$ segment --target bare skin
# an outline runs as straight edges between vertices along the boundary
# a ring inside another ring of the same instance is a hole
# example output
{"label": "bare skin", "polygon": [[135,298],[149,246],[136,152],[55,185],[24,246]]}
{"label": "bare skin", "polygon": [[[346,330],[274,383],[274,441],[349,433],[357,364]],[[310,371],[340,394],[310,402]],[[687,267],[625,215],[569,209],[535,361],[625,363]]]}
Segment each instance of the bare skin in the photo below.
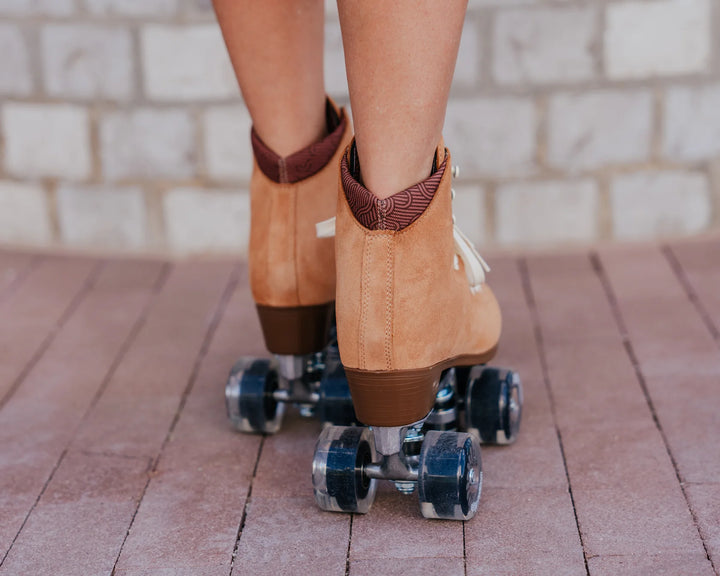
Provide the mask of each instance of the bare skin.
{"label": "bare skin", "polygon": [[323,74],[324,0],[213,0],[215,10],[245,102],[252,118],[255,130],[263,141],[280,156],[288,156],[319,140],[326,135],[325,104],[326,97]]}
{"label": "bare skin", "polygon": [[440,3],[432,0],[338,0],[355,134],[363,181],[366,187],[380,198],[386,198],[426,178],[430,173],[433,155],[440,138],[467,5],[467,0]]}
{"label": "bare skin", "polygon": [[[468,0],[439,3],[432,0],[338,0],[356,138],[364,185],[380,198],[386,198],[426,178],[430,172],[433,154],[440,138]],[[281,156],[288,156],[325,136],[323,61],[324,6],[322,0],[212,0],[245,101],[257,132],[266,144]]]}

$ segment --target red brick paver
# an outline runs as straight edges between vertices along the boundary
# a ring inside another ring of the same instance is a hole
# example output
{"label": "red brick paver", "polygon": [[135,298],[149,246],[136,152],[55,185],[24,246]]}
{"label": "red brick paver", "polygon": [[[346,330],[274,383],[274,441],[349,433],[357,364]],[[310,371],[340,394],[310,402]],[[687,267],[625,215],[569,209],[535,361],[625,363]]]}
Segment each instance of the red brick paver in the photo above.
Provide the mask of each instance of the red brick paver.
{"label": "red brick paver", "polygon": [[[713,515],[717,519],[716,508],[693,504],[692,494],[706,496],[716,488],[720,470],[720,447],[717,441],[720,436],[720,341],[715,339],[714,329],[717,325],[714,316],[717,294],[720,290],[720,277],[710,265],[709,253],[689,245],[674,252],[657,250],[645,255],[641,264],[631,268],[623,265],[627,254],[609,253],[603,256],[603,262],[618,292],[617,301],[629,338],[629,345],[636,355],[638,367],[683,488],[700,533],[704,538],[706,548],[717,567],[720,556],[717,544],[712,538]],[[651,276],[658,285],[653,291],[657,305],[652,307],[643,299],[625,295],[627,286],[639,281],[640,275]],[[720,262],[720,253],[716,252],[716,262]],[[667,328],[665,322],[671,323],[673,330]]]}
{"label": "red brick paver", "polygon": [[[231,266],[224,264],[183,264],[172,271],[145,322],[99,400],[81,426],[64,460],[0,569],[0,574],[32,574],[109,573],[112,569],[153,468],[153,464],[173,422],[203,343],[229,279]],[[48,557],[55,557],[52,566],[48,566]],[[38,554],[37,545],[42,545],[43,554]]]}
{"label": "red brick paver", "polygon": [[140,317],[161,269],[159,264],[120,263],[107,264],[86,297],[44,354],[29,372],[16,392],[0,412],[0,507],[3,512],[3,521],[0,525],[0,552],[3,557],[61,458],[77,427],[115,363],[120,359],[123,345]]}
{"label": "red brick paver", "polygon": [[[685,284],[687,292],[705,321],[706,326],[720,348],[720,265],[720,241],[680,244],[667,251],[668,257]],[[704,457],[710,473],[705,475],[705,480],[698,483],[687,483],[685,490],[697,519],[698,524],[716,568],[720,565],[720,485],[717,473],[712,474],[718,467],[717,457]],[[714,379],[710,375],[708,391],[712,400],[703,406],[704,417],[701,421],[708,422],[708,411],[714,410],[715,422],[709,429],[700,431],[704,437],[711,435],[710,442],[703,442],[704,449],[717,451],[718,426],[718,383],[720,379],[716,371]],[[702,449],[693,451],[703,453]]]}
{"label": "red brick paver", "polygon": [[115,574],[164,574],[196,576],[222,574],[229,574],[240,521],[239,513],[244,507],[261,440],[259,436],[237,435],[228,428],[221,386],[240,351],[247,354],[263,352],[254,310],[247,306],[248,291],[247,279],[243,276],[239,281],[201,365],[176,427],[161,456],[148,486],[117,564]]}
{"label": "red brick paver", "polygon": [[590,574],[718,575],[720,559],[720,451],[720,243],[713,239],[662,246],[614,247],[586,253],[492,257],[491,283],[504,309],[504,334],[496,364],[520,371],[525,387],[525,413],[520,437],[514,446],[483,448],[484,488],[478,516],[467,524],[422,520],[415,495],[404,497],[387,485],[381,488],[372,511],[366,516],[324,513],[314,505],[309,469],[320,425],[289,410],[280,434],[266,438],[237,434],[225,420],[223,392],[227,372],[238,356],[265,354],[243,267],[231,262],[127,262],[0,252],[0,574],[228,575],[263,574]]}
{"label": "red brick paver", "polygon": [[36,256],[32,256],[28,254],[18,254],[14,253],[0,252],[0,299],[22,283],[22,281],[29,272],[31,268],[39,262],[40,258]]}
{"label": "red brick paver", "polygon": [[502,346],[494,364],[518,370],[522,378],[527,409],[524,414],[521,435],[512,447],[488,447],[483,450],[484,492],[479,511],[483,521],[466,523],[467,575],[527,574],[567,575],[585,572],[584,561],[556,425],[542,367],[530,304],[522,273],[521,263],[514,259],[493,262],[492,285],[504,310]]}
{"label": "red brick paver", "polygon": [[97,263],[88,260],[69,258],[60,258],[42,262],[24,277],[17,279],[21,282],[22,289],[17,288],[7,297],[0,301],[0,316],[2,320],[0,327],[0,406],[7,401],[28,371],[82,298],[97,271]]}
{"label": "red brick paver", "polygon": [[[594,259],[579,255],[575,257],[538,258],[530,261],[530,275],[546,348],[549,375],[553,390],[579,526],[581,530],[586,558],[648,556],[660,553],[685,553],[702,554],[704,548],[681,489],[670,457],[628,350],[613,305],[612,296]],[[623,270],[634,269],[648,257],[642,250]],[[554,311],[556,317],[578,319],[575,323],[560,324],[547,317]],[[597,340],[591,336],[594,330],[598,332]],[[638,290],[636,283],[628,289]]]}

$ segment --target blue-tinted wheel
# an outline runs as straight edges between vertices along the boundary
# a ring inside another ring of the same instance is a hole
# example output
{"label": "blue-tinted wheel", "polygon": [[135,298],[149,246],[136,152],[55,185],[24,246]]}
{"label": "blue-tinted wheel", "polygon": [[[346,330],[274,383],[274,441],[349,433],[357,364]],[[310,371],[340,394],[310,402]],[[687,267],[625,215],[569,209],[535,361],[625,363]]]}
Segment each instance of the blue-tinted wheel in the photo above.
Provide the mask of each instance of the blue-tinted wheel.
{"label": "blue-tinted wheel", "polygon": [[429,431],[426,435],[420,455],[418,481],[418,490],[421,512],[425,518],[468,520],[475,515],[479,502],[482,484],[482,469],[479,443],[476,437],[467,433]]}
{"label": "blue-tinted wheel", "polygon": [[242,432],[273,434],[279,430],[281,423],[284,409],[284,405],[276,401],[273,394],[278,387],[278,376],[277,371],[269,359],[261,359],[243,358],[237,362],[231,371],[226,387],[226,404],[228,416],[235,427]]}
{"label": "blue-tinted wheel", "polygon": [[364,473],[364,468],[375,460],[374,440],[369,428],[329,426],[325,428],[318,439],[313,460],[312,475],[315,499],[319,507],[324,510],[341,512],[364,513],[368,512],[374,500],[376,491],[376,480],[368,478]]}
{"label": "blue-tinted wheel", "polygon": [[518,374],[510,370],[480,366],[476,366],[471,370],[468,382],[465,406],[465,418],[467,430],[478,435],[482,443],[497,444],[509,444],[514,442],[518,435],[521,422],[523,400],[522,387]]}
{"label": "blue-tinted wheel", "polygon": [[357,423],[347,378],[338,353],[336,346],[330,346],[327,352],[325,362],[326,366],[319,387],[319,398],[316,410],[316,414],[322,423],[340,426],[350,426]]}

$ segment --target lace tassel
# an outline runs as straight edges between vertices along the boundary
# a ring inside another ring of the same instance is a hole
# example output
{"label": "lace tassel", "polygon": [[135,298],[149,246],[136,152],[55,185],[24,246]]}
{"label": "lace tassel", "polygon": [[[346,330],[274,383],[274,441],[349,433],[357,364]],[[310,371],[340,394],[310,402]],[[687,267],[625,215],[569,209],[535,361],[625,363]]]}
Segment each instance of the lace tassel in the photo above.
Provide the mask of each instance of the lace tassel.
{"label": "lace tassel", "polygon": [[316,223],[316,234],[318,238],[329,238],[335,236],[335,226],[336,218],[335,217]]}
{"label": "lace tassel", "polygon": [[490,271],[490,267],[479,254],[472,243],[456,225],[453,230],[455,249],[460,258],[463,262],[466,275],[472,291],[475,292],[481,289],[482,285],[485,281],[485,273]]}

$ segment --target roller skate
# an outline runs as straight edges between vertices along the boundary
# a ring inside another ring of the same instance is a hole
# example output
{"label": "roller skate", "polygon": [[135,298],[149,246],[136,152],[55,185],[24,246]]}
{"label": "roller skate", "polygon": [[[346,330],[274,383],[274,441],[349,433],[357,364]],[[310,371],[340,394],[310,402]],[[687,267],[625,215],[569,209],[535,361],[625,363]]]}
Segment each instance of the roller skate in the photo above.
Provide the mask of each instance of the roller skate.
{"label": "roller skate", "polygon": [[[518,376],[511,371],[484,366],[495,354],[501,330],[501,317],[497,302],[484,277],[489,268],[466,237],[453,224],[450,155],[442,145],[438,147],[431,176],[423,182],[385,200],[379,200],[359,183],[359,165],[353,144],[343,156],[336,228],[337,300],[336,307],[339,345],[357,416],[368,428],[333,426],[324,429],[317,443],[311,471],[316,502],[323,510],[366,513],[374,500],[378,480],[390,480],[402,493],[418,492],[421,514],[427,518],[467,520],[476,514],[482,487],[481,442],[507,444],[516,440],[522,409],[522,389]],[[319,235],[334,234],[332,221],[318,224]]]}
{"label": "roller skate", "polygon": [[326,109],[328,136],[321,141],[287,158],[279,158],[253,133],[254,166],[251,182],[251,225],[249,255],[250,282],[266,346],[273,358],[241,358],[231,370],[225,391],[228,416],[235,427],[243,432],[272,434],[279,431],[286,404],[298,405],[302,415],[318,417],[321,421],[336,424],[352,424],[356,419],[334,336],[335,260],[333,239],[317,239],[315,228],[316,219],[334,216],[336,208],[338,166],[342,152],[351,138],[350,122],[345,113],[328,100]]}

